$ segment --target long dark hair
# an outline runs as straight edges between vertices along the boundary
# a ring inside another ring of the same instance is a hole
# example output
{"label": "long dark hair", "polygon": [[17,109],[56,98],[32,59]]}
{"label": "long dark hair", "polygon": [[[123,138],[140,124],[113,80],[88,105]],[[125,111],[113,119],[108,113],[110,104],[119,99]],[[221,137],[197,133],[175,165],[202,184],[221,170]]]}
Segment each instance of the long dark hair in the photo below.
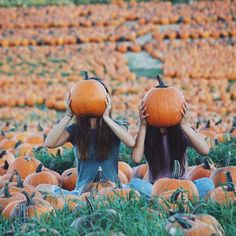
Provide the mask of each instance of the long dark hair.
{"label": "long dark hair", "polygon": [[[146,134],[144,150],[145,157],[149,165],[149,170],[153,180],[156,180],[159,173],[161,173],[166,167],[164,150],[160,128],[158,128],[147,125],[147,129]],[[180,125],[169,127],[167,129],[167,139],[168,147],[170,158],[170,167],[172,171],[174,167],[174,160],[178,160],[180,163],[181,171],[180,176],[184,175],[185,169],[185,155],[188,144],[189,146],[189,141],[187,137],[183,131]]]}
{"label": "long dark hair", "polygon": [[[98,161],[103,161],[107,159],[110,152],[113,144],[112,139],[113,141],[112,135],[113,135],[112,131],[108,125],[106,124],[101,116],[97,118],[96,122],[95,139],[97,158]],[[76,120],[76,136],[75,136],[78,147],[80,154],[79,156],[80,160],[88,160],[89,158],[89,147],[91,140],[91,129],[90,118],[86,118],[78,117],[77,115]],[[107,87],[106,86],[99,77],[91,77],[88,79],[92,79],[97,81],[101,83],[104,87],[106,91],[110,94]],[[111,112],[110,115],[111,117]]]}

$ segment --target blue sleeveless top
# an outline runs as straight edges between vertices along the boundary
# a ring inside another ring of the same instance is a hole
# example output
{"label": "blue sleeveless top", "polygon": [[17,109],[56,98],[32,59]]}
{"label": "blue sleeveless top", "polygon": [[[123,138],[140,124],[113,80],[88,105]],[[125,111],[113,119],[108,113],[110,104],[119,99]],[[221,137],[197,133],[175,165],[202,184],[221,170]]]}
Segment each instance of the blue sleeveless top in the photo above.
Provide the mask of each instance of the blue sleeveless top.
{"label": "blue sleeveless top", "polygon": [[[107,159],[103,161],[97,161],[96,142],[96,129],[91,129],[90,131],[91,139],[89,147],[88,160],[84,161],[79,159],[79,152],[78,147],[75,140],[75,123],[66,128],[67,132],[70,134],[69,141],[73,144],[76,163],[78,176],[75,189],[80,191],[88,182],[93,181],[97,173],[99,167],[103,168],[102,169],[102,174],[103,179],[106,179],[115,182],[117,178],[118,172],[118,160],[120,145],[120,139],[113,133],[112,140],[113,138],[113,146],[109,154]],[[115,121],[118,125],[127,127],[125,123],[120,121]]]}

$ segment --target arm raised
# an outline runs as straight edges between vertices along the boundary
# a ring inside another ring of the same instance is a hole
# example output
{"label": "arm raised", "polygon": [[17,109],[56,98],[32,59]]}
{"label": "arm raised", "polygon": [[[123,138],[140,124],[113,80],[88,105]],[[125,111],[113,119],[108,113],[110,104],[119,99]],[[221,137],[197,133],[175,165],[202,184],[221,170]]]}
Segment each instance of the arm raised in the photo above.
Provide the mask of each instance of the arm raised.
{"label": "arm raised", "polygon": [[111,108],[111,99],[109,94],[107,94],[106,105],[106,109],[103,115],[103,119],[106,123],[116,135],[123,143],[129,147],[133,147],[135,143],[135,141],[132,135],[128,133],[127,129],[126,128],[119,125],[114,121],[113,121],[109,115]]}
{"label": "arm raised", "polygon": [[144,146],[145,142],[146,130],[147,124],[146,119],[149,115],[150,114],[145,114],[146,110],[146,108],[143,102],[142,100],[139,110],[140,124],[138,133],[136,139],[134,148],[132,150],[132,154],[131,154],[133,162],[140,163],[142,159],[144,152]]}
{"label": "arm raised", "polygon": [[183,106],[183,108],[182,112],[183,118],[180,124],[184,132],[187,136],[190,141],[190,142],[195,149],[199,154],[206,155],[209,153],[209,147],[207,143],[204,138],[194,131],[186,122],[187,112],[188,114],[189,109],[187,104],[186,102]]}

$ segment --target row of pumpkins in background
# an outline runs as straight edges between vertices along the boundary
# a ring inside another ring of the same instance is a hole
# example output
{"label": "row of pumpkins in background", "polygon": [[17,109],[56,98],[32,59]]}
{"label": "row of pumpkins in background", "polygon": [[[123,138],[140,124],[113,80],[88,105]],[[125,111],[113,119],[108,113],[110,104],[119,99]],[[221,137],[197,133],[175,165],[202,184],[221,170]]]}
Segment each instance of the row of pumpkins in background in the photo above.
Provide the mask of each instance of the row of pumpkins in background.
{"label": "row of pumpkins in background", "polygon": [[0,14],[3,16],[1,20],[1,27],[3,28],[45,28],[43,29],[61,27],[66,28],[82,26],[83,27],[90,27],[95,25],[100,26],[116,25],[116,22],[123,22],[133,20],[137,20],[141,24],[147,23],[170,24],[183,23],[185,24],[214,22],[220,20],[228,23],[233,20],[234,5],[229,1],[219,1],[209,2],[211,1],[194,2],[190,5],[183,4],[181,5],[174,5],[170,2],[142,2],[138,3],[133,1],[129,3],[124,2],[117,4],[113,4],[69,6],[48,6],[41,8],[36,8],[32,7],[27,9],[21,8],[0,8]]}

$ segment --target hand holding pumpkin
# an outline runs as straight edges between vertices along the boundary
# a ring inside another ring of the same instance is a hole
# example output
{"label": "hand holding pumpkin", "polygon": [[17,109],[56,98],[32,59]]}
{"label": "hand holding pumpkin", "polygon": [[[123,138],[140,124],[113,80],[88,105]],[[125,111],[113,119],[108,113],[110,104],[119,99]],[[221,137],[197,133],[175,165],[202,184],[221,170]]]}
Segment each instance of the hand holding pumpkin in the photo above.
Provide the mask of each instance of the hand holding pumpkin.
{"label": "hand holding pumpkin", "polygon": [[183,107],[183,111],[182,109],[181,113],[183,116],[183,117],[180,123],[181,125],[186,124],[186,122],[189,112],[189,107],[187,103],[185,102],[182,107]]}
{"label": "hand holding pumpkin", "polygon": [[71,118],[73,115],[72,111],[70,107],[71,101],[71,91],[69,91],[67,95],[66,102],[66,115],[70,116]]}
{"label": "hand holding pumpkin", "polygon": [[144,101],[142,101],[139,108],[139,112],[140,124],[144,126],[146,126],[147,122],[146,119],[149,115],[150,114],[145,114],[146,110],[146,105],[145,107]]}
{"label": "hand holding pumpkin", "polygon": [[103,118],[108,117],[109,117],[110,112],[111,110],[112,104],[110,95],[107,93],[106,98],[106,102],[105,100],[106,104],[106,108],[103,114]]}

